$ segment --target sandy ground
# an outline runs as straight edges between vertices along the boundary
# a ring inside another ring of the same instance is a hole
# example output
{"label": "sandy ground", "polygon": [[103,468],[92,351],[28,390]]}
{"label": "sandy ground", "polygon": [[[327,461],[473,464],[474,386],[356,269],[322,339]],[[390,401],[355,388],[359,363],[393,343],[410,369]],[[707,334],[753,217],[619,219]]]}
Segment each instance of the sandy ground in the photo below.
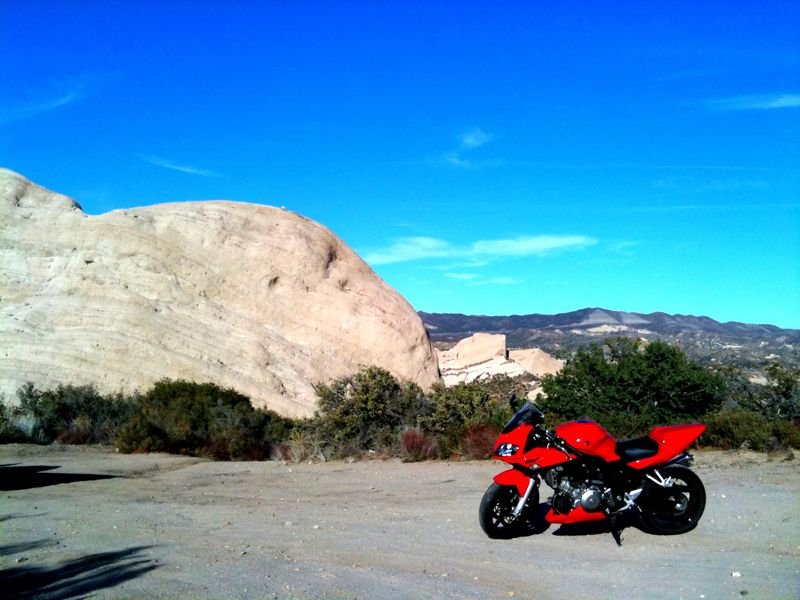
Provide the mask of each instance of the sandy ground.
{"label": "sandy ground", "polygon": [[489,540],[478,527],[477,510],[483,491],[503,466],[495,461],[409,464],[379,459],[351,463],[287,464],[276,462],[222,463],[164,455],[120,455],[107,448],[0,446],[0,595],[6,597],[91,598],[571,598],[732,598],[797,599],[800,595],[800,461],[743,452],[698,452],[695,467],[709,493],[706,511],[697,529],[682,536],[658,537],[631,526],[624,531],[624,545],[619,549],[608,532],[553,527],[542,533],[507,541]]}

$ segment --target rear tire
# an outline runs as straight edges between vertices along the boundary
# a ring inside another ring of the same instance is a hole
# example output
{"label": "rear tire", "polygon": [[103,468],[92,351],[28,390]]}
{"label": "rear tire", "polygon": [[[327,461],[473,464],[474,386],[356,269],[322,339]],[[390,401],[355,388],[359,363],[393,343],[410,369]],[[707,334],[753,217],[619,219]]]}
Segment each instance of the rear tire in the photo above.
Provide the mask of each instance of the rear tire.
{"label": "rear tire", "polygon": [[675,535],[685,533],[695,528],[704,511],[706,496],[704,487],[699,477],[688,468],[679,464],[657,470],[664,478],[671,477],[674,483],[669,487],[662,487],[648,479],[640,506],[641,516],[644,525],[650,532],[662,535]]}
{"label": "rear tire", "polygon": [[479,511],[479,518],[480,526],[487,536],[493,539],[508,539],[522,534],[529,525],[528,520],[530,513],[529,506],[538,506],[539,499],[538,488],[532,490],[522,514],[516,519],[512,512],[521,498],[515,486],[503,486],[493,482],[486,491],[481,501]]}

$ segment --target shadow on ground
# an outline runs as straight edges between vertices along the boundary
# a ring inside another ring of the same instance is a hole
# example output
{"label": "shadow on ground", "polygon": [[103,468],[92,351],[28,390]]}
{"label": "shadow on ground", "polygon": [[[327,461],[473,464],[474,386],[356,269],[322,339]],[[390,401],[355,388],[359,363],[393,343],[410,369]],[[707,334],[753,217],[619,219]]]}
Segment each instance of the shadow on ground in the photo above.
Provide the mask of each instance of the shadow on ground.
{"label": "shadow on ground", "polygon": [[38,540],[14,544],[0,545],[0,557],[3,556],[11,555],[29,551],[53,545],[55,542],[50,539],[45,538]]}
{"label": "shadow on ground", "polygon": [[[604,520],[561,525],[551,534],[557,536],[587,536],[605,534],[611,534],[613,528],[609,519]],[[543,533],[552,526],[545,518],[551,507],[547,502],[542,502],[538,506],[534,517],[521,529],[515,530],[513,537],[526,537]],[[616,516],[616,525],[620,533],[630,527],[645,531],[634,513],[627,511]]]}
{"label": "shadow on ground", "polygon": [[114,475],[88,474],[62,473],[54,473],[48,472],[61,467],[57,466],[18,466],[14,464],[0,465],[0,491],[8,491],[28,489],[81,481],[87,481],[114,478]]}
{"label": "shadow on ground", "polygon": [[[606,519],[601,521],[594,521],[570,524],[563,524],[552,534],[558,536],[583,536],[604,534],[608,534],[612,532],[611,520]],[[627,528],[632,527],[642,531],[646,531],[633,511],[627,511],[616,515],[616,524],[619,531],[622,532]]]}
{"label": "shadow on ground", "polygon": [[[23,565],[0,570],[0,587],[3,599],[12,600],[34,597],[49,600],[61,600],[84,597],[97,591],[115,586],[138,577],[158,567],[153,560],[142,556],[142,552],[151,546],[138,546],[118,551],[93,554],[75,559],[64,561],[54,566]],[[6,546],[4,554],[10,554],[13,547]],[[30,542],[35,546],[40,542]]]}

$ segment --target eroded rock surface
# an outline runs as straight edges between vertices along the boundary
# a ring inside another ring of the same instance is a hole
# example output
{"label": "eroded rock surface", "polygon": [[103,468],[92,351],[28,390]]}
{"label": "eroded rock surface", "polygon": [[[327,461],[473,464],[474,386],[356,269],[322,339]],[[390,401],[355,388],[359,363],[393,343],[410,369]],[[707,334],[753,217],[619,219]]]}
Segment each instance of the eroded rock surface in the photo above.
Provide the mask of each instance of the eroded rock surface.
{"label": "eroded rock surface", "polygon": [[317,406],[313,385],[356,372],[363,366],[378,365],[427,389],[439,379],[438,362],[420,318],[402,296],[385,283],[347,245],[321,225],[292,212],[268,206],[220,201],[165,204],[88,216],[72,199],[37,186],[14,172],[0,169],[0,393],[12,401],[17,389],[28,380],[43,388],[60,383],[95,383],[102,392],[141,390],[164,377],[213,382],[249,395],[256,406],[267,407],[289,416],[309,416]]}
{"label": "eroded rock surface", "polygon": [[489,378],[495,375],[506,375],[514,377],[529,373],[539,377],[558,372],[563,366],[563,361],[556,359],[540,349],[506,350],[506,336],[501,334],[477,333],[459,341],[456,345],[447,350],[438,351],[439,361],[444,383],[449,386]]}

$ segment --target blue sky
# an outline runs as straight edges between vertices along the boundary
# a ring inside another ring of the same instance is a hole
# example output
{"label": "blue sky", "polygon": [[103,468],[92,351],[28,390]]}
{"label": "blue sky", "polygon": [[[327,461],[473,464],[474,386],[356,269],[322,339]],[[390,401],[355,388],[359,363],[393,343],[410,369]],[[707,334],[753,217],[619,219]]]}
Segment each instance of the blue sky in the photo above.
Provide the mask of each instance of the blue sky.
{"label": "blue sky", "polygon": [[800,328],[800,3],[791,1],[715,2],[195,2],[170,0],[146,2],[2,0],[0,14],[0,163],[51,189],[73,196],[88,213],[169,201],[227,199],[284,206],[330,227],[420,311],[480,314],[557,313],[590,306],[641,312],[661,311]]}

